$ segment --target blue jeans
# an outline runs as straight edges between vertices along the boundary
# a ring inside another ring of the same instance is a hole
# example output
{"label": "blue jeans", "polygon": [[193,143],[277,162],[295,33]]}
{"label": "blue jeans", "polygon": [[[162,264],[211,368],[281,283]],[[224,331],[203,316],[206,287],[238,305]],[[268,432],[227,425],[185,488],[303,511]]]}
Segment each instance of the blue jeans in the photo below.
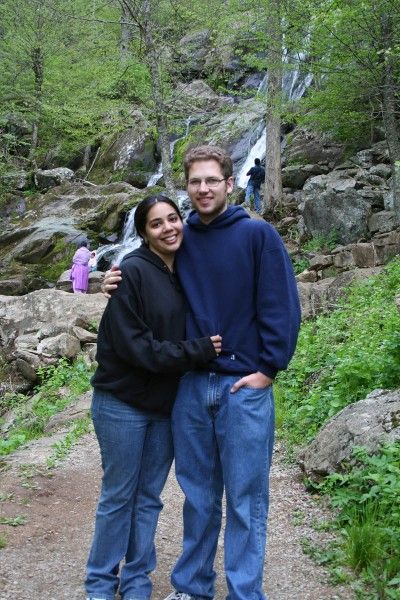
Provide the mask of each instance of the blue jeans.
{"label": "blue jeans", "polygon": [[221,524],[221,504],[224,486],[227,506],[224,546],[225,571],[229,593],[226,600],[266,600],[262,588],[262,580],[266,538],[266,526],[269,497],[269,475],[274,439],[274,408],[272,388],[259,389],[243,388],[232,394],[229,388],[241,377],[208,372],[192,372],[182,378],[172,416],[172,425],[175,448],[176,476],[185,495],[183,518],[184,526],[183,552],[173,571],[171,580],[174,588],[198,598],[213,599],[215,575],[213,566]]}
{"label": "blue jeans", "polygon": [[[100,448],[103,472],[102,487],[96,514],[94,537],[88,561],[85,585],[88,597],[104,600],[113,600],[119,585],[121,597],[125,600],[147,600],[151,597],[152,585],[148,574],[156,567],[154,539],[158,518],[162,505],[160,498],[173,458],[173,449],[170,419],[141,411],[119,400],[109,393],[95,388],[92,405],[92,417]],[[125,562],[118,576],[120,562],[125,558]]]}
{"label": "blue jeans", "polygon": [[255,184],[249,182],[247,185],[245,195],[245,202],[249,202],[252,195],[253,197],[254,195],[254,207],[256,212],[260,213],[262,208],[261,205],[260,191],[260,187],[258,186],[253,185]]}

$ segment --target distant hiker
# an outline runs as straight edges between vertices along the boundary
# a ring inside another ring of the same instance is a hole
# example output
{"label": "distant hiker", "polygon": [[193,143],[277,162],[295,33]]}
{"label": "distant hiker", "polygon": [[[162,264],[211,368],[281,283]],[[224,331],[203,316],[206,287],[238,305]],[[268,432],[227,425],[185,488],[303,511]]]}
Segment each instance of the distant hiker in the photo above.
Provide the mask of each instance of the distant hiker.
{"label": "distant hiker", "polygon": [[91,272],[95,271],[97,268],[97,259],[96,252],[94,251],[92,251],[88,263],[90,273]]}
{"label": "distant hiker", "polygon": [[256,212],[259,213],[261,212],[261,201],[259,191],[262,184],[265,178],[265,169],[261,166],[261,162],[259,158],[255,158],[254,163],[256,164],[247,172],[246,176],[250,176],[246,189],[245,198],[245,202],[250,201],[250,197],[254,195],[254,207]]}
{"label": "distant hiker", "polygon": [[87,293],[88,285],[89,268],[88,264],[91,254],[87,246],[87,241],[81,241],[79,249],[75,253],[72,260],[73,264],[72,265],[70,276],[72,283],[74,293]]}

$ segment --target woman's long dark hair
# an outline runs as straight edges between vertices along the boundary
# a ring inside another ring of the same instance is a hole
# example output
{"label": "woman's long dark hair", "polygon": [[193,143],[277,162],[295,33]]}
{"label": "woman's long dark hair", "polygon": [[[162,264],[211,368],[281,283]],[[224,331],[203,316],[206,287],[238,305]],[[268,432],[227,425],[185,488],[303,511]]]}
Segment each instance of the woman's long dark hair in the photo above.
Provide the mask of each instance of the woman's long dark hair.
{"label": "woman's long dark hair", "polygon": [[134,217],[134,225],[137,232],[142,238],[145,231],[147,220],[147,216],[151,208],[157,203],[161,202],[165,203],[169,205],[175,210],[181,221],[183,221],[183,219],[179,209],[175,202],[168,197],[162,194],[157,194],[145,198],[137,205]]}

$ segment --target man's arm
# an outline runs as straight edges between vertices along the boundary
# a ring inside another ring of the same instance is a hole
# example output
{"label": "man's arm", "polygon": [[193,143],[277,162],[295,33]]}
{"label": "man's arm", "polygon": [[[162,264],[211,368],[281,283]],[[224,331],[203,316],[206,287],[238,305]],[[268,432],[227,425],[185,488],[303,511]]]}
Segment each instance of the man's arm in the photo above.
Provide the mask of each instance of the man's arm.
{"label": "man's arm", "polygon": [[257,309],[257,319],[262,349],[260,354],[259,371],[242,378],[236,382],[232,388],[232,393],[244,386],[259,388],[266,387],[272,383],[275,376],[279,370],[286,369],[295,349],[300,322],[300,307],[296,282],[291,262],[279,234],[272,227],[269,235],[265,237],[263,250],[260,257],[260,264],[257,285],[256,305]]}

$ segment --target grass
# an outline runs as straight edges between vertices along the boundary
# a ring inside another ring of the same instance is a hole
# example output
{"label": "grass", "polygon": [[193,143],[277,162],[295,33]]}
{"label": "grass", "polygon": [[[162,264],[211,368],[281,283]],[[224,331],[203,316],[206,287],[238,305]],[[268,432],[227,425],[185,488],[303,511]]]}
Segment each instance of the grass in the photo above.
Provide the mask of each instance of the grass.
{"label": "grass", "polygon": [[15,517],[0,517],[0,525],[8,525],[14,527],[23,526],[26,522],[26,516],[22,515],[19,515]]}
{"label": "grass", "polygon": [[[387,265],[383,273],[353,285],[335,311],[303,324],[296,353],[287,371],[279,375],[275,390],[278,432],[292,450],[313,439],[323,424],[344,407],[363,398],[374,389],[381,388],[391,389],[400,388],[400,316],[394,301],[400,293],[400,258]],[[336,542],[317,548],[306,540],[302,548],[319,563],[328,567],[333,581],[339,583],[347,581],[349,569],[353,572],[352,588],[358,600],[400,600],[400,441],[383,447],[372,457],[361,447],[354,450],[354,466],[347,465],[343,472],[332,474],[318,485],[310,484],[314,491],[329,498],[336,517],[324,525],[336,532]]]}
{"label": "grass", "polygon": [[0,437],[0,456],[9,454],[30,440],[39,438],[43,435],[46,424],[54,414],[61,411],[81,394],[90,388],[90,382],[91,371],[82,358],[78,358],[75,362],[71,363],[65,359],[61,359],[58,364],[39,369],[40,383],[35,389],[35,393],[33,397],[26,396],[22,394],[6,394],[3,399],[0,408],[2,414],[11,409],[15,411],[16,417],[10,429]]}

